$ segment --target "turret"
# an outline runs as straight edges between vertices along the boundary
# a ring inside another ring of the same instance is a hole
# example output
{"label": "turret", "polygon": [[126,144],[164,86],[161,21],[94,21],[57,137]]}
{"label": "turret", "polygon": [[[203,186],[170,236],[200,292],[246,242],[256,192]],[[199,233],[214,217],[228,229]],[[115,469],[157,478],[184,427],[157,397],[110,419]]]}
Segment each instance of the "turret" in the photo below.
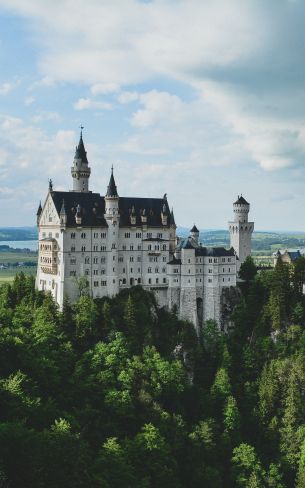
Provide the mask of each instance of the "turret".
{"label": "turret", "polygon": [[112,166],[111,173],[111,174],[105,197],[105,216],[106,220],[113,219],[118,220],[119,212],[119,196],[117,191],[117,187],[115,181],[113,173],[113,168]]}
{"label": "turret", "polygon": [[236,262],[237,267],[237,271],[239,271],[240,266],[245,260],[247,256],[251,255],[251,241],[252,233],[254,229],[254,222],[248,222],[248,216],[250,208],[250,204],[249,204],[242,195],[233,203],[234,221],[229,222],[230,241],[230,245],[234,248],[237,258],[238,258]]}
{"label": "turret", "polygon": [[170,215],[170,221],[169,219],[170,227],[172,227],[176,229],[176,227],[174,215],[173,208],[172,209]]}
{"label": "turret", "polygon": [[190,232],[191,234],[192,239],[198,244],[199,240],[199,231],[195,224],[194,224]]}
{"label": "turret", "polygon": [[65,207],[65,203],[63,199],[62,204],[62,206],[60,212],[60,222],[61,228],[65,228],[65,227],[67,223],[67,216]]}
{"label": "turret", "polygon": [[78,192],[89,192],[89,179],[91,170],[88,164],[87,154],[85,149],[81,130],[79,143],[76,149],[72,168],[71,169],[71,173],[73,180],[73,191]]}
{"label": "turret", "polygon": [[168,219],[167,208],[166,204],[164,202],[162,209],[161,215],[162,223],[163,226],[167,226]]}

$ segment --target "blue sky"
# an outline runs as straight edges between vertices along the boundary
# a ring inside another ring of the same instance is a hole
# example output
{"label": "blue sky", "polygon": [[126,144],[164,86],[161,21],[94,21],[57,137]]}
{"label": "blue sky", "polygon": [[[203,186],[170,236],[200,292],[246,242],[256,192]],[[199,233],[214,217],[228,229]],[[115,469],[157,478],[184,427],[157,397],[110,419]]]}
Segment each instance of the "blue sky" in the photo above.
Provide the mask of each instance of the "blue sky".
{"label": "blue sky", "polygon": [[232,215],[232,203],[241,192],[251,204],[251,215],[258,229],[279,229],[305,231],[303,212],[305,208],[305,68],[304,58],[305,38],[305,2],[296,0],[154,0],[150,1],[122,0],[109,1],[99,0],[0,0],[0,226],[34,225],[38,203],[45,198],[49,177],[53,180],[55,189],[72,189],[70,170],[81,124],[85,125],[84,138],[92,171],[91,190],[104,194],[113,163],[119,194],[123,196],[162,196],[166,192],[179,225],[191,227],[194,223],[201,228],[225,228]]}

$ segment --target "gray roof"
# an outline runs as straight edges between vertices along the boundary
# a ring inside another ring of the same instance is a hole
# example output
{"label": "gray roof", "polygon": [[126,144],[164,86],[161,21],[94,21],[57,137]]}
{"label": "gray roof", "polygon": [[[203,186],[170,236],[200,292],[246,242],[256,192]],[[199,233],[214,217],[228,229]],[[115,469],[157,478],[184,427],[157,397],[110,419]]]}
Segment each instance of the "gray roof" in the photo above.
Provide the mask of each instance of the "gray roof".
{"label": "gray roof", "polygon": [[108,184],[106,196],[109,197],[118,197],[117,187],[115,183],[113,172],[113,167],[111,170],[111,174],[109,184]]}
{"label": "gray roof", "polygon": [[195,233],[199,233],[199,231],[197,227],[195,226],[197,225],[194,225],[191,230],[190,232]]}
{"label": "gray roof", "polygon": [[239,195],[237,201],[234,202],[234,205],[237,204],[249,205],[249,204],[242,195],[240,197]]}
{"label": "gray roof", "polygon": [[75,158],[76,159],[81,159],[84,163],[88,164],[87,153],[85,149],[83,140],[82,136],[82,132],[81,130],[80,137],[80,138],[78,146],[76,147]]}
{"label": "gray roof", "polygon": [[[105,210],[105,202],[104,197],[97,193],[85,192],[67,192],[53,191],[50,193],[59,216],[64,199],[68,227],[77,227],[75,220],[75,216],[77,207],[79,204],[82,220],[81,227],[108,227],[104,218]],[[167,208],[167,212],[169,213],[168,203],[162,198],[144,198],[120,197],[119,201],[120,227],[131,227],[130,215],[134,206],[136,222],[136,226],[142,226],[141,217],[144,209],[146,210],[147,224],[150,227],[168,228],[170,226],[169,221],[166,227],[162,225],[161,214],[164,202]]]}

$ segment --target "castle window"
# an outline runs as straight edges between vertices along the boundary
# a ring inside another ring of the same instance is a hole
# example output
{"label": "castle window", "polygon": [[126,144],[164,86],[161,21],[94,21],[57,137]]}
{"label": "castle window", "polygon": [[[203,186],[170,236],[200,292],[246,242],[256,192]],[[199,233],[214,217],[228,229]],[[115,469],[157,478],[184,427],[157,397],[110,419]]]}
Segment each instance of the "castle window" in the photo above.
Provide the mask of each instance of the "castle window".
{"label": "castle window", "polygon": [[124,283],[122,284],[126,284],[126,278],[123,278],[122,282]]}
{"label": "castle window", "polygon": [[189,268],[188,272],[190,275],[191,270]]}
{"label": "castle window", "polygon": [[223,272],[225,272],[225,268],[223,268]]}
{"label": "castle window", "polygon": [[98,281],[94,281],[94,287],[98,287],[99,283]]}
{"label": "castle window", "polygon": [[217,263],[218,262],[217,258],[214,258],[214,263]]}
{"label": "castle window", "polygon": [[101,234],[101,238],[106,238],[106,233],[104,232],[102,233]]}
{"label": "castle window", "polygon": [[104,256],[103,258],[102,256],[101,261],[102,264],[106,262],[106,258]]}
{"label": "castle window", "polygon": [[229,283],[230,281],[230,276],[228,279]]}
{"label": "castle window", "polygon": [[152,233],[147,233],[147,238],[152,238]]}
{"label": "castle window", "polygon": [[163,234],[162,233],[158,233],[157,236],[157,238],[162,238],[163,236]]}
{"label": "castle window", "polygon": [[142,272],[141,271],[141,268],[138,268],[138,273]]}
{"label": "castle window", "polygon": [[150,266],[148,269],[148,273],[152,273],[152,268]]}
{"label": "castle window", "polygon": [[167,259],[164,255],[163,260],[164,263],[165,261],[166,263]]}
{"label": "castle window", "polygon": [[137,248],[137,250],[141,250],[141,245],[138,245]]}
{"label": "castle window", "polygon": [[81,238],[86,238],[86,233],[81,233]]}
{"label": "castle window", "polygon": [[225,262],[225,258],[222,258],[222,262]]}
{"label": "castle window", "polygon": [[107,286],[107,281],[101,281],[101,285],[103,286]]}
{"label": "castle window", "polygon": [[82,246],[81,249],[82,252],[85,252],[86,248],[85,246]]}
{"label": "castle window", "polygon": [[141,284],[141,278],[138,278],[138,284]]}
{"label": "castle window", "polygon": [[88,277],[89,273],[89,269],[86,269],[85,271],[85,275],[87,275]]}
{"label": "castle window", "polygon": [[156,284],[160,283],[159,282],[159,278],[156,278]]}
{"label": "castle window", "polygon": [[104,275],[105,273],[105,269],[101,269],[101,274]]}
{"label": "castle window", "polygon": [[149,278],[148,281],[149,284],[151,284],[151,278]]}
{"label": "castle window", "polygon": [[96,268],[94,271],[93,269],[93,274],[96,275],[98,275],[98,271]]}
{"label": "castle window", "polygon": [[[98,263],[98,258],[96,257],[93,258],[93,263],[96,264]],[[85,258],[88,259],[88,263],[89,262],[89,258]]]}
{"label": "castle window", "polygon": [[159,273],[159,270],[156,266],[155,271],[155,273]]}
{"label": "castle window", "polygon": [[163,245],[162,248],[163,251],[166,251],[166,245]]}
{"label": "castle window", "polygon": [[151,245],[148,245],[148,249],[149,251],[153,248],[152,247]]}
{"label": "castle window", "polygon": [[98,246],[96,245],[93,246],[93,251],[98,251]]}
{"label": "castle window", "polygon": [[98,233],[95,232],[94,234],[94,238],[98,238]]}
{"label": "castle window", "polygon": [[125,238],[130,238],[130,233],[128,232],[125,233]]}
{"label": "castle window", "polygon": [[141,262],[141,256],[138,256],[137,258],[137,262]]}
{"label": "castle window", "polygon": [[75,239],[75,233],[73,233],[75,232],[71,233],[71,239]]}
{"label": "castle window", "polygon": [[75,252],[75,246],[71,246],[71,252]]}
{"label": "castle window", "polygon": [[228,270],[229,273],[231,271],[229,267]]}
{"label": "castle window", "polygon": [[101,246],[101,251],[106,251],[106,246],[104,245]]}
{"label": "castle window", "polygon": [[130,245],[130,250],[134,250],[134,246],[132,245]]}
{"label": "castle window", "polygon": [[223,278],[223,283],[225,280],[225,278]]}
{"label": "castle window", "polygon": [[115,272],[115,268],[113,268],[113,272]]}
{"label": "castle window", "polygon": [[130,257],[130,262],[133,262],[134,260],[133,256]]}
{"label": "castle window", "polygon": [[115,284],[115,279],[113,279],[113,284]]}
{"label": "castle window", "polygon": [[208,280],[209,283],[212,283],[212,279],[210,277]]}
{"label": "castle window", "polygon": [[123,262],[123,257],[121,256],[119,256],[118,260],[119,262]]}
{"label": "castle window", "polygon": [[112,249],[115,249],[116,247],[115,243],[112,243]]}
{"label": "castle window", "polygon": [[163,283],[166,284],[167,280],[166,282],[166,278],[163,278]]}
{"label": "castle window", "polygon": [[122,271],[124,274],[126,271],[126,269],[124,267]]}
{"label": "castle window", "polygon": [[115,261],[115,256],[113,256],[113,261]]}
{"label": "castle window", "polygon": [[133,271],[133,268],[130,268],[130,272],[132,275]]}
{"label": "castle window", "polygon": [[76,264],[76,258],[71,258],[70,260],[70,264],[73,264],[71,265]]}
{"label": "castle window", "polygon": [[213,271],[210,267],[208,270],[208,274],[209,272],[211,274]]}
{"label": "castle window", "polygon": [[162,269],[163,274],[164,273],[166,272],[166,268],[164,266]]}
{"label": "castle window", "polygon": [[231,258],[228,258],[228,262],[231,262]]}
{"label": "castle window", "polygon": [[122,248],[122,250],[126,250],[126,245],[123,245]]}
{"label": "castle window", "polygon": [[209,258],[209,263],[212,263],[213,262],[212,258]]}
{"label": "castle window", "polygon": [[192,262],[190,261],[192,260],[188,259],[188,263]]}

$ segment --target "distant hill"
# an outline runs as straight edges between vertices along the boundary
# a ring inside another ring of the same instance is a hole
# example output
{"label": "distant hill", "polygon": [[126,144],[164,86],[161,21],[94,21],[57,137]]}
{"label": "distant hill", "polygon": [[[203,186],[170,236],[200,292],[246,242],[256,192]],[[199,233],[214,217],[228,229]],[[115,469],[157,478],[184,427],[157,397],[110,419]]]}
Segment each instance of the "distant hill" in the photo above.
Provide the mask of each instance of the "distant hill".
{"label": "distant hill", "polygon": [[0,228],[0,241],[20,241],[33,240],[37,239],[38,236],[36,227],[2,227],[4,228]]}

